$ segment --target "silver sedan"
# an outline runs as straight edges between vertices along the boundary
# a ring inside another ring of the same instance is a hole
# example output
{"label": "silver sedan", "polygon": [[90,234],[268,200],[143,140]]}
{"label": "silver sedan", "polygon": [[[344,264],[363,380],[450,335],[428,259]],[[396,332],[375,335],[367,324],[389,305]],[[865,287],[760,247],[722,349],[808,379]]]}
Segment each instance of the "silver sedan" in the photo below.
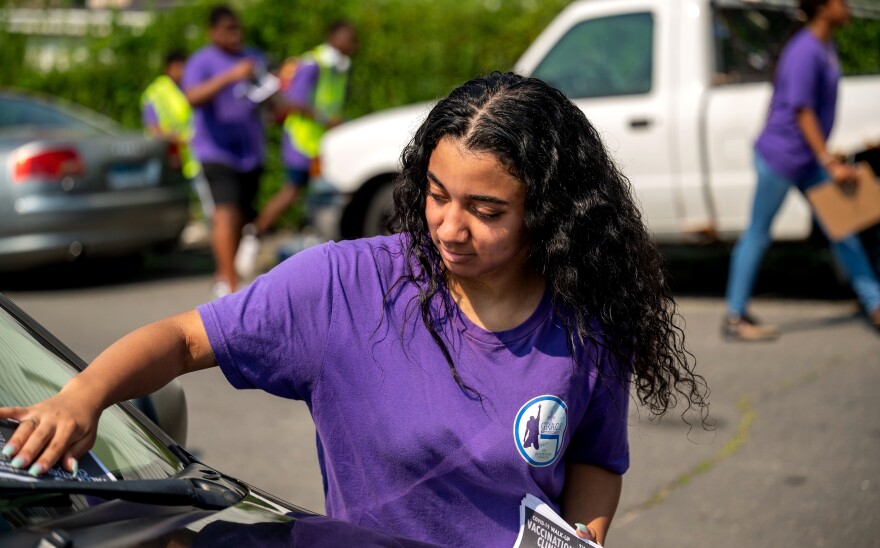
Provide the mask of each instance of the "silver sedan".
{"label": "silver sedan", "polygon": [[146,138],[140,133],[127,131],[111,120],[81,107],[46,98],[39,98],[14,92],[0,91],[0,271],[24,269],[87,256],[125,256],[144,251],[155,246],[173,244],[188,221],[188,184],[181,173],[180,158],[174,145],[162,140]]}

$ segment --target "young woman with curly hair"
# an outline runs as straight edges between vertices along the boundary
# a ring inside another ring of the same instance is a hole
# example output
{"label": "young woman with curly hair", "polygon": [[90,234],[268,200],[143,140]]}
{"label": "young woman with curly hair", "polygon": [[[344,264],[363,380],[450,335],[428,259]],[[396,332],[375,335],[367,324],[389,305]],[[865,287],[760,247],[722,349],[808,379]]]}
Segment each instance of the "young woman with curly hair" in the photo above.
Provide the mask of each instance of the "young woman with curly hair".
{"label": "young woman with curly hair", "polygon": [[233,385],[307,401],[315,421],[328,515],[427,542],[455,546],[513,546],[519,530],[519,505],[526,494],[537,496],[578,526],[581,535],[603,542],[615,511],[628,462],[627,423],[630,386],[652,413],[661,415],[681,401],[705,413],[707,388],[686,352],[661,260],[637,210],[628,181],[614,166],[593,126],[567,98],[541,81],[510,74],[496,73],[467,82],[436,104],[403,153],[403,171],[395,190],[394,235],[320,245],[292,257],[242,291],[134,332],[109,348],[54,398],[29,408],[0,410],[0,416],[23,420],[11,442],[25,467],[36,461],[36,474],[60,459],[67,467],[92,444],[98,413],[110,403],[152,391],[180,373],[218,365]]}

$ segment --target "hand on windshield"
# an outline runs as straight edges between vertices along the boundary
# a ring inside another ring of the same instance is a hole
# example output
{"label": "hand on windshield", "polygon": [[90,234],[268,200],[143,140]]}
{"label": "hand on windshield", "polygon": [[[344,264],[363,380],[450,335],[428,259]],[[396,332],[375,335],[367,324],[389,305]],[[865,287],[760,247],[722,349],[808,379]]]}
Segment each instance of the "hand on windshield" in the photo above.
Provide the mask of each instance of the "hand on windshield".
{"label": "hand on windshield", "polygon": [[13,466],[36,476],[43,474],[60,461],[63,468],[72,472],[78,459],[90,449],[95,442],[100,411],[112,404],[149,394],[164,386],[180,374],[216,366],[206,331],[197,310],[191,310],[138,329],[121,338],[105,350],[84,370],[72,379],[53,397],[29,407],[0,408],[0,418],[16,419],[21,422],[3,450]]}
{"label": "hand on windshield", "polygon": [[95,441],[100,410],[84,404],[73,394],[62,392],[56,396],[29,407],[8,407],[0,408],[0,418],[15,419],[19,421],[18,427],[3,449],[3,454],[10,459],[10,464],[15,468],[27,470],[29,474],[36,477],[44,474],[54,465],[59,462],[64,469],[76,475],[78,468],[78,459],[90,449]]}

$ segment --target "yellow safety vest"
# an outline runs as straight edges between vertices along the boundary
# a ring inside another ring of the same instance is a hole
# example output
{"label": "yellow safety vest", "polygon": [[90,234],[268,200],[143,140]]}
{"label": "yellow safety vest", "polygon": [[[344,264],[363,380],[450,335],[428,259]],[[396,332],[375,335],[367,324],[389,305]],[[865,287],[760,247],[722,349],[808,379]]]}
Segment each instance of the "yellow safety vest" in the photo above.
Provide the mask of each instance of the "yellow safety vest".
{"label": "yellow safety vest", "polygon": [[321,122],[341,117],[347,90],[349,71],[337,71],[334,66],[324,61],[327,57],[325,52],[329,45],[323,44],[303,55],[303,61],[313,61],[318,65],[319,71],[317,83],[310,99],[311,107],[322,121],[315,120],[298,113],[288,115],[284,123],[284,128],[290,138],[292,146],[308,158],[314,158],[318,155],[321,137],[327,130],[326,122]]}
{"label": "yellow safety vest", "polygon": [[168,75],[161,75],[154,80],[141,96],[141,104],[142,108],[148,104],[152,106],[157,116],[160,131],[164,134],[174,136],[178,141],[183,173],[187,178],[194,178],[202,168],[193,153],[189,144],[194,134],[194,124],[192,108],[184,94],[174,81]]}

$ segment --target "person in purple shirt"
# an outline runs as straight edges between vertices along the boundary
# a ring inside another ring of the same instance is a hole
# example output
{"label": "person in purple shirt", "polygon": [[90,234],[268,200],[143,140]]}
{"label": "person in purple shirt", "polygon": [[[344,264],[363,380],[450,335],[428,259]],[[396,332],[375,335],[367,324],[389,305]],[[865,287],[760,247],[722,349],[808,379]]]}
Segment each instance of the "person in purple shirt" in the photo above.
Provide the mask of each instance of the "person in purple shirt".
{"label": "person in purple shirt", "polygon": [[707,389],[686,349],[659,252],[642,220],[627,179],[617,169],[595,129],[571,100],[542,81],[510,73],[495,73],[466,82],[435,105],[402,154],[402,173],[395,187],[394,235],[317,245],[291,257],[240,292],[135,331],[108,348],[54,397],[28,408],[0,409],[0,417],[18,418],[22,424],[9,441],[21,467],[30,466],[35,476],[60,459],[67,468],[91,445],[100,410],[111,402],[154,390],[181,373],[218,366],[232,385],[305,401],[314,419],[328,515],[363,526],[444,546],[513,546],[520,526],[520,505],[527,493],[542,499],[587,537],[604,543],[619,498],[629,459],[627,424],[630,389],[653,415],[662,415],[681,398],[706,421]]}
{"label": "person in purple shirt", "polygon": [[[731,340],[762,341],[776,339],[779,334],[778,327],[760,323],[746,310],[761,261],[771,242],[770,227],[791,186],[803,191],[829,178],[840,184],[855,180],[856,170],[829,153],[826,143],[834,124],[838,84],[841,73],[837,55],[832,42],[834,32],[849,20],[850,13],[845,0],[801,0],[800,7],[807,19],[805,26],[786,43],[779,60],[774,81],[774,91],[766,124],[755,145],[755,161],[757,180],[750,224],[735,246],[730,264],[726,297],[728,311],[722,325],[722,334]],[[857,234],[843,240],[831,242],[831,249],[848,278],[873,327],[880,331],[880,285]]]}
{"label": "person in purple shirt", "polygon": [[214,203],[212,223],[212,249],[216,265],[214,296],[219,297],[235,291],[238,283],[234,263],[242,227],[255,217],[254,202],[263,168],[265,139],[259,104],[248,98],[247,93],[251,80],[265,70],[265,62],[258,52],[244,48],[242,30],[237,15],[229,7],[219,6],[212,9],[209,18],[209,33],[211,44],[194,53],[186,64],[182,85],[187,98],[195,109],[195,131],[191,146],[209,183]]}

